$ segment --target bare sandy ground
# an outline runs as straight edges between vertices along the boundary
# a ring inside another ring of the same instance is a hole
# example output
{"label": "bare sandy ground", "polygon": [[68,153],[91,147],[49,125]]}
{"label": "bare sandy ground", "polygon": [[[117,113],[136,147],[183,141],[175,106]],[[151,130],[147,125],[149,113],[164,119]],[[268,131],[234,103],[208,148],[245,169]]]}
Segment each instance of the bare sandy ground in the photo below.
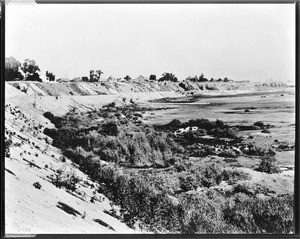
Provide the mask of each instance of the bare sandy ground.
{"label": "bare sandy ground", "polygon": [[[52,124],[45,119],[41,122],[40,112],[34,109],[23,108],[21,103],[19,108],[15,108],[23,114],[23,116],[17,113],[11,114],[8,106],[5,113],[7,132],[11,132],[13,144],[10,150],[11,155],[10,158],[5,158],[5,232],[7,236],[26,234],[59,233],[137,233],[115,218],[105,213],[104,210],[109,211],[112,207],[108,199],[103,195],[96,192],[94,188],[98,185],[90,181],[88,177],[80,171],[68,159],[65,163],[59,159],[61,155],[60,151],[45,142],[46,136],[42,133],[43,127],[39,130],[35,130],[34,127],[44,124],[47,126]],[[82,180],[77,185],[76,192],[70,192],[62,188],[55,187],[51,182],[48,176],[55,174],[58,169],[73,172]],[[80,214],[71,214],[60,208],[60,203],[63,203],[77,210]],[[96,222],[97,218],[105,222],[104,226]],[[35,188],[33,184],[37,182],[41,185],[40,189]],[[93,204],[89,201],[94,195],[97,199]],[[89,184],[95,187],[86,186]]]}

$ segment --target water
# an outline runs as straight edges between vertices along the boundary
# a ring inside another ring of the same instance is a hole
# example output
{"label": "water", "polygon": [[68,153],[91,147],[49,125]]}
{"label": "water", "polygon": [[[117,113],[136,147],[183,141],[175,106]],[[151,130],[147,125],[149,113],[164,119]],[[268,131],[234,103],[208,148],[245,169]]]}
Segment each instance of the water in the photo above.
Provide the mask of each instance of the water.
{"label": "water", "polygon": [[[258,121],[262,121],[267,123],[290,124],[295,124],[295,95],[291,94],[284,94],[282,97],[281,94],[276,94],[268,95],[264,97],[260,96],[252,96],[220,98],[199,99],[199,101],[194,103],[184,103],[170,104],[166,103],[164,104],[160,103],[160,105],[176,107],[176,109],[172,109],[160,111],[156,111],[156,118],[146,121],[151,124],[156,123],[167,123],[174,119],[178,119],[184,121],[195,118],[205,118],[211,120],[215,120],[217,119],[225,121],[229,123],[250,123]],[[248,108],[249,112],[245,112]]]}

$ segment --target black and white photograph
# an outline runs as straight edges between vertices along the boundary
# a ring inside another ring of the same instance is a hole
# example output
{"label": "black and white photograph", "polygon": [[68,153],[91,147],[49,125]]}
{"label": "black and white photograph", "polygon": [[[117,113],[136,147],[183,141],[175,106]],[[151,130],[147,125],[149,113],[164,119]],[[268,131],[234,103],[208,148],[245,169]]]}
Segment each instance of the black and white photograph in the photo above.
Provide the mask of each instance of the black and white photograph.
{"label": "black and white photograph", "polygon": [[5,67],[3,72],[5,97],[4,121],[4,224],[6,236],[21,236],[43,234],[191,234],[291,235],[295,233],[295,193],[296,89],[296,3],[154,3],[40,4],[29,1],[8,1],[0,6],[5,24]]}

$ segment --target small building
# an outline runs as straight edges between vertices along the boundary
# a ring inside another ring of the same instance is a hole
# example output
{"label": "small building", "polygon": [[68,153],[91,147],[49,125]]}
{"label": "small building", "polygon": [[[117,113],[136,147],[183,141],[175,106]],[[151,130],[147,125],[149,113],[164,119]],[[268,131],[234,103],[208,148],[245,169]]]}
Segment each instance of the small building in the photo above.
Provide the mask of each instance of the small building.
{"label": "small building", "polygon": [[115,82],[118,80],[114,77],[110,76],[105,80],[108,82]]}
{"label": "small building", "polygon": [[139,76],[135,79],[132,79],[132,83],[133,82],[145,83],[143,82],[148,81],[150,80],[148,78],[141,75]]}

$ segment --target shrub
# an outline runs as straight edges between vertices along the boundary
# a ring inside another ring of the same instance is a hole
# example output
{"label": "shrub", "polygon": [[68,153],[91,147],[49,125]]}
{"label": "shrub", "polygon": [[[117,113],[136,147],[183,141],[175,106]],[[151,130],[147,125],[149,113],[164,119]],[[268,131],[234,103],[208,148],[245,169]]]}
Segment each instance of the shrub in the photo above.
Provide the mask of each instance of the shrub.
{"label": "shrub", "polygon": [[246,233],[270,233],[283,234],[292,233],[294,224],[293,217],[293,207],[294,201],[292,195],[284,195],[280,197],[272,197],[269,199],[265,199],[249,198],[239,202],[232,205],[228,204],[223,211],[225,221],[230,224],[237,227]]}
{"label": "shrub", "polygon": [[218,154],[219,156],[231,158],[236,158],[237,156],[237,154],[232,150],[226,149],[228,150],[224,150]]}
{"label": "shrub", "polygon": [[203,129],[198,129],[200,130],[192,131],[188,131],[188,132],[183,134],[183,137],[188,140],[195,140],[202,136],[206,135],[206,131]]}
{"label": "shrub", "polygon": [[118,134],[118,127],[116,123],[114,122],[108,122],[102,125],[101,133],[103,133],[105,135],[117,136]]}
{"label": "shrub", "polygon": [[281,169],[279,168],[277,160],[273,157],[264,157],[263,159],[262,157],[259,167],[258,166],[257,171],[264,172],[271,174],[276,173],[280,173],[281,171]]}
{"label": "shrub", "polygon": [[49,81],[55,81],[55,75],[53,73],[46,71],[46,77],[48,77]]}
{"label": "shrub", "polygon": [[260,156],[275,156],[276,154],[276,152],[271,148],[262,147],[256,146],[249,144],[251,145],[248,145],[249,150],[247,151],[245,151],[243,152],[249,155]]}
{"label": "shrub", "polygon": [[223,219],[222,205],[214,200],[210,200],[207,196],[202,195],[192,196],[185,195],[181,202],[182,218],[182,225],[181,232],[186,234],[205,233],[223,233],[238,232],[235,228],[230,225],[227,225]]}
{"label": "shrub", "polygon": [[188,85],[185,84],[187,83],[181,82],[180,81],[179,86],[185,90],[186,91],[190,90],[189,89]]}
{"label": "shrub", "polygon": [[117,105],[116,104],[115,102],[113,102],[103,105],[103,108],[113,108]]}
{"label": "shrub", "polygon": [[201,129],[210,130],[214,128],[215,128],[216,125],[215,122],[210,121],[207,119],[193,119],[189,120],[186,124],[185,122],[185,127],[192,126],[196,126]]}
{"label": "shrub", "polygon": [[225,169],[227,170],[223,170],[222,174],[222,178],[223,180],[229,182],[227,183],[231,185],[241,180],[249,180],[250,178],[250,174],[244,172],[239,170],[233,169]]}
{"label": "shrub", "polygon": [[56,128],[61,128],[63,125],[63,119],[62,117],[58,117],[54,116],[51,112],[48,111],[46,112],[42,115],[46,118],[50,120],[50,122],[54,124]]}
{"label": "shrub", "polygon": [[56,138],[57,134],[57,130],[56,129],[46,128],[45,128],[43,132],[43,133],[53,139]]}
{"label": "shrub", "polygon": [[220,137],[233,138],[233,139],[236,138],[236,130],[232,128],[226,129],[228,128],[221,129],[223,128],[215,128],[210,131],[210,134],[216,136],[216,137]]}
{"label": "shrub", "polygon": [[179,178],[180,183],[180,187],[183,191],[187,191],[194,190],[196,187],[196,180],[195,176],[191,175],[181,175]]}
{"label": "shrub", "polygon": [[54,175],[56,176],[51,175],[51,180],[54,185],[59,188],[63,187],[69,190],[74,191],[76,190],[76,185],[80,180],[80,178],[76,176],[76,174],[72,171],[66,171],[62,169],[58,170],[57,169],[57,174]]}
{"label": "shrub", "polygon": [[181,125],[182,124],[180,120],[176,119],[173,120],[167,124],[170,128],[174,129],[178,129]]}
{"label": "shrub", "polygon": [[223,127],[225,125],[224,121],[220,120],[217,119],[215,123],[217,127]]}
{"label": "shrub", "polygon": [[258,121],[254,123],[254,126],[259,126],[257,127],[263,128],[265,126],[263,122],[262,121]]}
{"label": "shrub", "polygon": [[204,148],[195,150],[192,151],[191,156],[196,157],[205,157],[209,155],[214,155],[215,153],[215,152],[211,150],[207,147]]}
{"label": "shrub", "polygon": [[222,180],[222,171],[220,167],[215,164],[211,164],[203,169],[202,171],[201,169],[201,184],[206,187],[210,187],[212,186],[219,185]]}
{"label": "shrub", "polygon": [[10,148],[12,144],[12,140],[5,136],[5,151],[4,149],[5,153],[5,157],[8,157],[9,159],[10,155]]}

